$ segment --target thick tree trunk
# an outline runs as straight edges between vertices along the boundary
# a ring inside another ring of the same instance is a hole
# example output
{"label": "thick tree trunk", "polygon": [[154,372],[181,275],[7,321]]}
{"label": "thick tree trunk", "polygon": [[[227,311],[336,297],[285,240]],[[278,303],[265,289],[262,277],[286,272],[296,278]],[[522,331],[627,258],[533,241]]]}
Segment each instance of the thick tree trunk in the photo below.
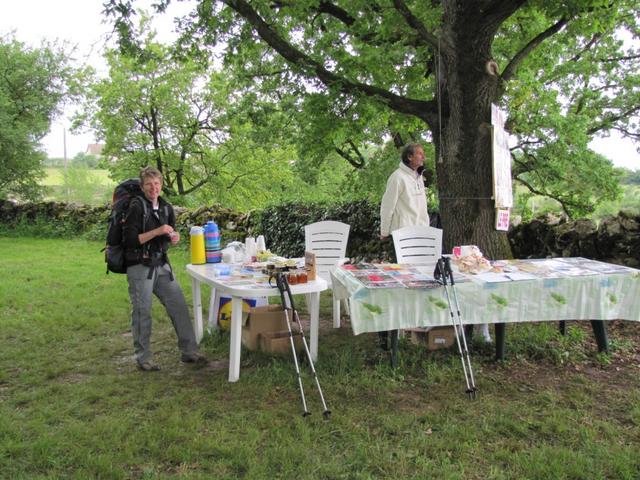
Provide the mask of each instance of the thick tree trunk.
{"label": "thick tree trunk", "polygon": [[478,15],[466,8],[462,9],[445,11],[440,77],[441,89],[442,118],[439,125],[432,127],[437,151],[436,165],[437,181],[440,198],[440,210],[444,232],[444,247],[447,252],[455,245],[477,245],[488,258],[493,259],[512,257],[506,233],[495,231],[495,206],[493,198],[491,138],[491,105],[497,95],[498,78],[488,66],[491,60],[490,47],[493,34],[491,26],[478,24]]}

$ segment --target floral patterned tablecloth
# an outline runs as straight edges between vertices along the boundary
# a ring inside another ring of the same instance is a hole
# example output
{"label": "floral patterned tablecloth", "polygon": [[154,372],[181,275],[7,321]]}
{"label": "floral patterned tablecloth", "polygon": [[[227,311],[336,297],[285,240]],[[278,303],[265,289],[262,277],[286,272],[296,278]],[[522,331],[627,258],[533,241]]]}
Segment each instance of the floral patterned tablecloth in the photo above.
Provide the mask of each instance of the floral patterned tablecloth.
{"label": "floral patterned tablecloth", "polygon": [[433,266],[420,266],[385,264],[344,265],[333,272],[333,291],[337,299],[349,299],[351,323],[354,334],[414,327],[451,325],[451,319],[447,294],[455,312],[457,298],[463,322],[471,324],[571,320],[610,320],[617,319],[640,321],[640,270],[581,258],[563,258],[559,259],[517,260],[494,262],[494,271],[478,275],[455,274],[455,287],[443,288],[433,277]]}

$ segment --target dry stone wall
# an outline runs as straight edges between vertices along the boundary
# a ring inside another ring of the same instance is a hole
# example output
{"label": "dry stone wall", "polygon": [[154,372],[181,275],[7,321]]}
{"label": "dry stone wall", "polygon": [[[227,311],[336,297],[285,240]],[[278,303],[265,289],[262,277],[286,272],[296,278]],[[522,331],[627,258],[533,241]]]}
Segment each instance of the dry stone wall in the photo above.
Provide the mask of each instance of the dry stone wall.
{"label": "dry stone wall", "polygon": [[[361,201],[337,205],[288,205],[268,208],[262,211],[243,213],[216,205],[192,210],[176,207],[177,224],[185,239],[192,225],[202,225],[209,220],[215,220],[220,228],[224,244],[234,240],[242,240],[248,235],[264,234],[272,251],[289,256],[300,256],[304,247],[304,224],[323,220],[337,220],[351,225],[347,255],[355,261],[393,261],[393,246],[390,240],[382,241],[378,239],[379,223],[378,206],[367,202]],[[623,213],[604,218],[598,224],[585,218],[572,221],[550,217],[540,218],[511,228],[508,234],[514,258],[535,258],[580,256],[640,268],[640,216]],[[44,233],[58,236],[77,234],[98,240],[104,239],[110,210],[107,206],[95,208],[55,202],[20,204],[0,200],[0,224],[3,230],[24,229],[25,225],[50,226]]]}

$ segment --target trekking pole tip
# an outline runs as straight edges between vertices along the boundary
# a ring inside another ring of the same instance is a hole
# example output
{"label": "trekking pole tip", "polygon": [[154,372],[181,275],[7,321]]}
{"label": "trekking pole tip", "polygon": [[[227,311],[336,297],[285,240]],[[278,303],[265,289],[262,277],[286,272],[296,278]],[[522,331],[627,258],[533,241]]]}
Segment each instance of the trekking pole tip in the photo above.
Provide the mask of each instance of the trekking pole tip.
{"label": "trekking pole tip", "polygon": [[330,415],[331,415],[331,411],[327,409],[323,412],[323,416],[325,419],[329,419]]}
{"label": "trekking pole tip", "polygon": [[307,411],[304,411],[302,414],[303,417],[306,417],[311,415],[311,412]]}

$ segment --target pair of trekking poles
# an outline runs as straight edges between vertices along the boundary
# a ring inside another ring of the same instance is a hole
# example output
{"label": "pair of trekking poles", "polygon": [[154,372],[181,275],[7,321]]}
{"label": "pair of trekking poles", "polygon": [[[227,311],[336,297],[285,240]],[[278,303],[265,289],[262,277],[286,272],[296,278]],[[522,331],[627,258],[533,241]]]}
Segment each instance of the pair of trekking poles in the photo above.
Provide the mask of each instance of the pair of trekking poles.
{"label": "pair of trekking poles", "polygon": [[301,337],[304,350],[313,376],[315,381],[324,410],[322,415],[327,419],[331,413],[327,406],[314,365],[296,308],[295,309],[293,298],[285,271],[279,270],[270,274],[269,284],[275,279],[276,285],[279,290],[288,330],[298,384],[301,396],[303,411],[303,417],[309,416],[312,413],[308,410],[305,396],[297,354],[294,341],[294,334],[289,313],[291,309],[293,322],[297,323],[299,332],[297,332]]}
{"label": "pair of trekking poles", "polygon": [[[470,399],[475,399],[477,390],[475,382],[462,319],[456,290],[453,272],[451,267],[450,258],[443,256],[438,260],[434,274],[435,278],[440,281],[443,285],[451,319],[454,328],[454,332],[466,382],[466,392]],[[449,290],[451,290],[455,305],[455,315],[452,304]]]}
{"label": "pair of trekking poles", "polygon": [[[466,384],[466,392],[470,399],[475,399],[477,390],[475,383],[472,367],[456,290],[454,277],[449,257],[443,257],[438,260],[435,271],[435,278],[440,281],[443,285],[460,357]],[[303,416],[305,417],[311,414],[307,406],[294,339],[294,334],[289,313],[291,309],[293,321],[297,323],[303,346],[324,409],[323,416],[327,419],[331,413],[327,406],[302,327],[299,316],[294,304],[293,298],[287,278],[284,271],[270,272],[269,284],[274,278],[280,294],[289,336],[297,379],[303,408]],[[455,307],[455,314],[450,297],[453,296]],[[451,290],[450,296],[449,286]]]}

